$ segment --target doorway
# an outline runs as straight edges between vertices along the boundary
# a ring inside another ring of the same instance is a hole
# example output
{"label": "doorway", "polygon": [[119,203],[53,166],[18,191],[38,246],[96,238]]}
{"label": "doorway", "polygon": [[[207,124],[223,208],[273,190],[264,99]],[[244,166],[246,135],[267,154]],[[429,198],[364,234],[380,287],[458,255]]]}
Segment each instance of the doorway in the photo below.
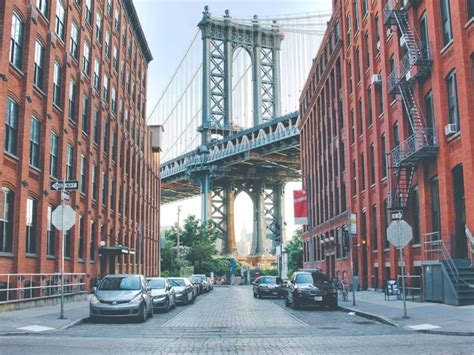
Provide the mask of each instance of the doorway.
{"label": "doorway", "polygon": [[454,249],[454,258],[461,259],[467,258],[467,243],[465,233],[466,216],[465,213],[465,193],[464,189],[463,166],[458,164],[452,171],[453,179],[453,183],[455,222],[455,232]]}

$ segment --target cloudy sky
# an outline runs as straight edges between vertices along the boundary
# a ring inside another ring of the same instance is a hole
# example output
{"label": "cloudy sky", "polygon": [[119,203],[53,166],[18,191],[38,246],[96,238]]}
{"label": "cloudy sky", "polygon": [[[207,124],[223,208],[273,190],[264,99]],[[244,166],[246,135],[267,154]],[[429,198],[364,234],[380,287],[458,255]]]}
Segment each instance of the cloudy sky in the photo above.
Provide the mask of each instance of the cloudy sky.
{"label": "cloudy sky", "polygon": [[[154,59],[149,65],[148,74],[148,112],[154,106],[196,33],[197,29],[197,24],[201,19],[204,6],[208,4],[211,15],[218,16],[224,15],[224,11],[228,8],[232,17],[250,17],[256,14],[260,17],[283,15],[301,14],[309,12],[329,12],[331,8],[331,0],[293,0],[289,1],[277,0],[249,0],[229,1],[217,0],[211,1],[189,0],[133,0]],[[177,208],[178,204],[182,206],[181,220],[189,214],[200,216],[199,205],[199,198],[172,204],[162,207],[162,226],[176,224]],[[243,226],[251,233],[252,228],[252,208],[249,196],[241,194],[236,201],[236,238],[239,240]],[[300,187],[300,183],[290,183],[286,191],[286,214],[285,219],[288,224],[287,233],[291,234],[294,229],[293,220],[292,190]]]}

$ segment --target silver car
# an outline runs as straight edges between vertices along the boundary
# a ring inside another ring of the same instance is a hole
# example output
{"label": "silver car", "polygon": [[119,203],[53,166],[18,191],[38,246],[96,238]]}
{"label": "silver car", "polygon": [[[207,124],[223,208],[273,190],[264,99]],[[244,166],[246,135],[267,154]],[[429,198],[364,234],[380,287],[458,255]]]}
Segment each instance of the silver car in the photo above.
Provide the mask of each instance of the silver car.
{"label": "silver car", "polygon": [[186,305],[190,303],[193,303],[195,298],[194,294],[195,292],[194,287],[192,283],[188,278],[177,277],[175,278],[168,278],[171,285],[175,291],[176,301],[177,303],[181,303]]}
{"label": "silver car", "polygon": [[151,287],[153,308],[155,310],[164,310],[168,311],[172,308],[176,308],[176,300],[175,291],[167,279],[162,277],[147,278],[148,285]]}
{"label": "silver car", "polygon": [[123,274],[119,275],[108,275],[104,277],[98,286],[94,291],[94,294],[90,301],[90,316],[91,320],[95,320],[99,318],[132,317],[144,322],[146,321],[147,317],[153,317],[153,309],[151,291],[143,275],[136,275]]}

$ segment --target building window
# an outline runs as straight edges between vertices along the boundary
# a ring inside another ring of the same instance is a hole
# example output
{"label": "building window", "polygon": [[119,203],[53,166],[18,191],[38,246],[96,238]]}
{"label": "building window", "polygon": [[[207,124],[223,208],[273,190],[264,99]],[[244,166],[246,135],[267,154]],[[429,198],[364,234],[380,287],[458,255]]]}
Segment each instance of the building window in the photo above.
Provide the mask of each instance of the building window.
{"label": "building window", "polygon": [[438,177],[431,178],[430,184],[431,206],[431,216],[432,232],[440,232],[440,223],[441,225],[440,211],[439,187]]}
{"label": "building window", "polygon": [[92,6],[91,1],[93,0],[86,0],[85,5],[86,3],[86,7],[85,16],[86,20],[89,25],[92,25]]}
{"label": "building window", "polygon": [[355,111],[351,110],[351,143],[354,143],[355,141],[355,127],[354,116],[354,112]]}
{"label": "building window", "polygon": [[13,12],[11,30],[10,52],[10,56],[9,60],[12,65],[21,70],[22,58],[22,51],[24,31],[24,24],[21,19],[19,15]]}
{"label": "building window", "polygon": [[76,120],[76,101],[77,91],[75,82],[71,81],[70,80],[69,93],[69,100],[68,115],[71,120],[75,122]]}
{"label": "building window", "polygon": [[358,1],[360,0],[353,0],[353,4],[354,20],[354,24],[355,32],[357,33],[359,29],[359,24]]}
{"label": "building window", "polygon": [[110,187],[110,208],[113,212],[115,209],[116,200],[115,187],[115,182],[116,181],[112,180],[110,182],[111,189]]}
{"label": "building window", "polygon": [[109,97],[109,78],[105,73],[103,80],[103,102],[104,100],[107,104],[108,103]]}
{"label": "building window", "polygon": [[48,18],[48,0],[36,0],[36,5],[41,14],[46,18]]}
{"label": "building window", "polygon": [[38,119],[33,116],[31,120],[30,133],[30,147],[29,164],[36,168],[40,168],[40,139],[41,125]]}
{"label": "building window", "polygon": [[95,261],[95,248],[97,236],[97,234],[94,221],[91,221],[90,230],[90,236],[89,255],[90,261]]}
{"label": "building window", "polygon": [[107,0],[107,15],[110,17],[112,17],[112,0]]}
{"label": "building window", "polygon": [[119,10],[117,9],[115,9],[114,18],[114,30],[117,32],[121,31],[120,30],[119,26],[120,22],[119,17]]}
{"label": "building window", "polygon": [[115,87],[112,87],[111,94],[111,112],[115,114],[117,109],[116,92],[116,91]]}
{"label": "building window", "polygon": [[96,110],[94,116],[94,142],[95,144],[99,144],[100,134],[100,111]]}
{"label": "building window", "polygon": [[365,17],[368,13],[368,0],[363,0],[363,17]]}
{"label": "building window", "polygon": [[422,54],[429,56],[429,41],[428,28],[427,17],[426,13],[421,17],[420,22],[420,39],[421,43],[424,53],[421,54],[424,55]]}
{"label": "building window", "polygon": [[384,133],[381,137],[381,145],[382,163],[382,169],[381,174],[382,178],[385,178],[387,175],[387,165],[386,146],[386,140],[385,135]]}
{"label": "building window", "polygon": [[51,138],[50,159],[50,176],[54,178],[58,178],[58,165],[59,143],[59,136],[53,132],[51,134]]}
{"label": "building window", "polygon": [[87,190],[87,166],[86,157],[82,154],[81,155],[80,175],[80,192],[85,194]]}
{"label": "building window", "polygon": [[375,184],[375,178],[376,180],[375,173],[375,153],[374,144],[371,144],[370,149],[370,162],[371,166],[370,171],[370,183],[371,185]]}
{"label": "building window", "polygon": [[384,249],[388,249],[390,247],[390,243],[387,238],[387,229],[389,225],[388,208],[388,203],[387,199],[384,199],[383,206],[383,216],[384,226],[383,230],[384,240]]}
{"label": "building window", "polygon": [[357,177],[356,162],[357,161],[353,160],[352,165],[353,176],[352,183],[352,194],[354,197],[357,193]]}
{"label": "building window", "polygon": [[44,56],[45,50],[42,44],[37,40],[35,44],[35,50],[34,71],[34,85],[38,87],[41,90],[43,90],[44,66]]}
{"label": "building window", "polygon": [[369,36],[368,32],[365,32],[365,45],[366,63],[365,68],[366,70],[369,69],[370,65],[370,47]]}
{"label": "building window", "polygon": [[419,244],[420,242],[420,231],[419,208],[419,195],[418,188],[416,185],[412,190],[410,195],[411,203],[411,214],[412,218],[413,242],[415,244]]}
{"label": "building window", "polygon": [[360,157],[361,169],[361,175],[360,173],[361,179],[361,189],[362,191],[365,190],[365,158],[363,152]]}
{"label": "building window", "polygon": [[93,86],[96,91],[99,91],[100,83],[100,63],[98,59],[95,59],[94,62],[94,71]]}
{"label": "building window", "polygon": [[90,45],[87,43],[89,42],[84,42],[83,62],[83,71],[85,74],[89,76],[90,74]]}
{"label": "building window", "polygon": [[19,107],[17,103],[12,99],[8,96],[7,101],[5,124],[5,129],[4,148],[6,153],[16,156],[17,154],[18,127],[19,113]]}
{"label": "building window", "polygon": [[369,128],[373,123],[373,118],[372,101],[372,93],[371,88],[369,88],[367,93],[368,103],[368,122]]}
{"label": "building window", "polygon": [[102,204],[105,208],[106,205],[107,199],[107,182],[106,177],[104,171],[102,174],[102,179],[101,183],[102,187]]}
{"label": "building window", "polygon": [[0,194],[0,198],[2,198],[3,210],[3,214],[0,214],[0,252],[7,252],[11,253],[13,244],[13,227],[14,223],[13,219],[14,209],[14,193],[10,189],[3,187]]}
{"label": "building window", "polygon": [[377,220],[378,222],[377,213],[377,208],[375,204],[372,207],[372,248],[375,252],[378,248],[378,239]]}
{"label": "building window", "polygon": [[79,216],[79,226],[78,251],[78,257],[79,259],[83,259],[84,257],[84,250],[85,230],[85,218],[84,218],[81,216]]}
{"label": "building window", "polygon": [[118,49],[114,44],[113,51],[113,66],[115,71],[118,71]]}
{"label": "building window", "polygon": [[399,128],[398,123],[395,123],[393,126],[393,139],[394,143],[393,148],[398,147],[400,143]]}
{"label": "building window", "polygon": [[98,169],[97,165],[94,164],[92,168],[92,198],[95,202],[97,199],[97,188],[98,180],[97,182],[98,176]]}
{"label": "building window", "polygon": [[352,64],[350,60],[348,63],[348,69],[349,85],[349,92],[351,95],[353,90],[352,85],[353,80],[352,75]]}
{"label": "building window", "polygon": [[362,104],[362,100],[363,99],[359,98],[358,103],[358,133],[360,137],[363,133],[363,121]]}
{"label": "building window", "polygon": [[55,62],[54,66],[53,87],[53,104],[57,106],[57,107],[61,107],[61,90],[60,85],[61,87],[62,74],[62,70],[60,65],[56,62]]}
{"label": "building window", "polygon": [[111,135],[111,146],[112,156],[112,160],[115,164],[116,160],[117,153],[116,144],[116,134],[118,131],[116,130],[114,134]]}
{"label": "building window", "polygon": [[72,145],[68,144],[66,154],[67,152],[66,169],[66,179],[69,180],[73,180],[74,176],[74,169],[73,165],[74,157],[74,149]]}
{"label": "building window", "polygon": [[89,118],[89,109],[90,111],[89,104],[89,99],[87,96],[83,96],[82,105],[82,131],[86,134],[88,134]]}
{"label": "building window", "polygon": [[107,119],[104,125],[104,146],[103,151],[104,149],[104,154],[108,154],[109,150],[109,142],[110,128],[110,124],[108,120]]}
{"label": "building window", "polygon": [[354,54],[354,59],[356,79],[356,83],[359,83],[361,79],[360,60],[360,55],[359,48],[357,48]]}
{"label": "building window", "polygon": [[26,212],[26,254],[36,254],[37,225],[37,201],[30,197],[27,199]]}
{"label": "building window", "polygon": [[57,0],[56,5],[56,18],[55,31],[57,35],[60,39],[64,41],[64,34],[65,30],[64,29],[65,15],[65,11],[64,6],[61,0]]}
{"label": "building window", "polygon": [[96,16],[96,38],[97,42],[101,43],[102,39],[102,17],[100,13],[97,13]]}
{"label": "building window", "polygon": [[71,29],[71,34],[70,51],[71,55],[75,58],[78,59],[78,34],[79,34],[77,26],[75,23],[73,23]]}
{"label": "building window", "polygon": [[110,35],[109,31],[106,30],[105,35],[105,55],[107,60],[109,60],[110,54]]}
{"label": "building window", "polygon": [[449,122],[456,125],[456,130],[460,131],[460,126],[458,106],[457,90],[456,71],[453,69],[446,79],[448,107]]}
{"label": "building window", "polygon": [[346,17],[346,34],[347,46],[349,47],[351,44],[351,27],[350,12]]}
{"label": "building window", "polygon": [[379,24],[379,20],[378,13],[375,17],[375,26],[376,44],[376,53],[379,54],[380,52],[380,47],[381,49],[380,42],[380,33]]}
{"label": "building window", "polygon": [[54,227],[52,223],[52,216],[53,206],[49,205],[48,204],[47,219],[47,255],[50,256],[55,256],[56,252],[55,234]]}
{"label": "building window", "polygon": [[66,258],[70,258],[71,256],[71,236],[73,229],[69,229],[69,230],[65,232],[64,237],[64,257]]}
{"label": "building window", "polygon": [[474,18],[474,0],[467,0],[468,12],[468,20]]}
{"label": "building window", "polygon": [[440,0],[441,15],[442,25],[443,37],[443,41],[444,45],[446,45],[453,39],[452,34],[451,18],[450,9],[450,1],[448,0]]}

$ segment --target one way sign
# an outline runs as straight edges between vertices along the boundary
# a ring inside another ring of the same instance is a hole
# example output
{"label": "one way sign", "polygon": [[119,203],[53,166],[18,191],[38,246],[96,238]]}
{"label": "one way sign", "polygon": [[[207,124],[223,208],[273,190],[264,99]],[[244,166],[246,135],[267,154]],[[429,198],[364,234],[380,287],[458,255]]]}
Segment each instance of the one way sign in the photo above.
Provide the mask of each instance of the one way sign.
{"label": "one way sign", "polygon": [[59,181],[51,183],[51,189],[54,190],[58,191],[61,190],[77,190],[79,186],[79,185],[78,181],[70,180],[69,181],[62,182],[64,181]]}

